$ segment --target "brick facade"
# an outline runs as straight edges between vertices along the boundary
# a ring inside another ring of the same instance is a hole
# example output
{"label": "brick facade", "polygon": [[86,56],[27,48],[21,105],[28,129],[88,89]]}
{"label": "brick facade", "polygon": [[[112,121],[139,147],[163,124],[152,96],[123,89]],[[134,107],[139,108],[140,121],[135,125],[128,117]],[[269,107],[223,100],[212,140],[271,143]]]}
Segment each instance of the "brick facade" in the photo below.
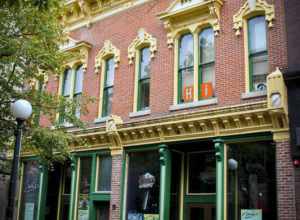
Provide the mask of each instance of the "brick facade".
{"label": "brick facade", "polygon": [[120,219],[121,201],[121,195],[120,197],[121,191],[121,186],[122,166],[122,155],[114,155],[116,156],[112,156],[112,173],[111,184],[111,188],[112,194],[111,192],[110,212],[110,220],[118,220]]}
{"label": "brick facade", "polygon": [[276,142],[276,159],[277,163],[276,164],[277,186],[277,198],[278,220],[296,220],[295,193],[295,169],[292,162],[291,158],[290,147],[289,141],[285,141],[281,142]]}
{"label": "brick facade", "polygon": [[[150,1],[146,3],[127,10],[99,21],[88,28],[84,27],[74,30],[69,34],[76,40],[89,42],[92,46],[89,54],[87,71],[84,77],[84,94],[98,98],[100,88],[100,74],[96,74],[94,70],[95,64],[95,57],[98,52],[103,46],[105,40],[110,40],[121,52],[120,66],[116,69],[112,113],[121,117],[126,122],[147,119],[187,111],[195,111],[202,109],[220,107],[261,100],[261,98],[246,100],[241,100],[241,94],[245,92],[244,35],[236,36],[233,27],[233,16],[240,8],[244,4],[245,0],[236,0],[226,1],[222,7],[221,12],[221,30],[218,36],[215,37],[215,50],[216,56],[215,61],[216,95],[218,99],[218,104],[207,107],[202,107],[172,112],[168,110],[172,103],[173,98],[174,58],[174,49],[169,49],[167,45],[167,34],[162,22],[158,19],[157,15],[164,10],[171,4],[172,0],[165,0],[163,1]],[[144,28],[147,32],[157,39],[158,46],[156,56],[151,62],[150,106],[151,114],[140,118],[130,118],[129,113],[133,111],[134,77],[134,65],[130,65],[128,61],[128,45],[135,39],[140,28]],[[280,1],[271,1],[267,1],[275,4],[275,15],[274,28],[268,29],[268,45],[270,65],[270,71],[274,71],[276,67],[285,68],[287,65],[287,53],[286,38],[284,26],[284,4]],[[89,114],[80,116],[83,121],[92,123],[98,116],[98,101],[88,105]],[[48,84],[48,90],[58,92],[58,80],[51,79]],[[41,123],[48,125],[47,119],[43,119]]]}

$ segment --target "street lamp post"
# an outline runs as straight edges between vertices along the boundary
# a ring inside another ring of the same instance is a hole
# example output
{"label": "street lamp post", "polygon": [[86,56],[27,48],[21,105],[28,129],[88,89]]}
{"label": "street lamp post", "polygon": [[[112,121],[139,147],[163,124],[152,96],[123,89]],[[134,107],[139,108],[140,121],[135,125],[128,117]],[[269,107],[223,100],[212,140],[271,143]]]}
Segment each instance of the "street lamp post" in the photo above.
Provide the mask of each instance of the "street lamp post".
{"label": "street lamp post", "polygon": [[13,159],[12,167],[11,171],[9,187],[8,202],[8,204],[6,214],[6,220],[12,220],[14,216],[14,212],[16,201],[17,182],[19,166],[19,162],[21,146],[22,128],[23,122],[31,116],[32,112],[32,108],[31,104],[27,101],[22,99],[20,99],[11,104],[11,109],[12,115],[16,118],[17,124],[17,126],[15,132],[15,145]]}

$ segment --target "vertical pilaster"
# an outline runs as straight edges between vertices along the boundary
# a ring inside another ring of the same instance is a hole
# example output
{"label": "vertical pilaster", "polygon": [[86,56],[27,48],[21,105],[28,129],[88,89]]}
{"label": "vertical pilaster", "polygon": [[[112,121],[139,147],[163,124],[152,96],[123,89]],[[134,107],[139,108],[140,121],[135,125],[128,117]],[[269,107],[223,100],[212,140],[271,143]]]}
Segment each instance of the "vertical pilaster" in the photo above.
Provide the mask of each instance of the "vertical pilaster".
{"label": "vertical pilaster", "polygon": [[43,220],[45,217],[45,209],[47,193],[48,177],[48,171],[47,166],[43,165],[41,165],[39,166],[40,172],[40,178],[39,185],[40,183],[39,190],[38,198],[37,211],[37,220]]}
{"label": "vertical pilaster", "polygon": [[274,139],[276,146],[276,171],[277,193],[277,200],[278,220],[296,220],[296,210],[295,187],[295,168],[294,168],[291,156],[290,148],[289,135],[287,131],[286,134],[280,133],[274,133]]}
{"label": "vertical pilaster", "polygon": [[71,192],[70,201],[69,216],[69,220],[74,220],[75,216],[76,209],[77,195],[77,182],[78,176],[77,178],[78,172],[78,158],[74,157],[72,158],[71,159],[71,167],[72,171],[71,176]]}
{"label": "vertical pilaster", "polygon": [[163,144],[159,146],[160,162],[160,205],[159,203],[160,209],[159,208],[160,216],[159,220],[169,220],[170,218],[170,203],[171,183],[171,154],[169,149],[168,146]]}
{"label": "vertical pilaster", "polygon": [[224,169],[225,162],[224,149],[224,141],[221,139],[215,139],[214,141],[216,160],[216,220],[224,220],[224,194],[225,194],[224,189],[225,179],[224,181],[225,176]]}
{"label": "vertical pilaster", "polygon": [[111,194],[110,213],[110,220],[120,220],[120,207],[121,195],[120,197],[121,190],[121,186],[120,181],[121,183],[122,169],[122,151],[117,151],[119,152],[115,153],[114,154],[112,150],[112,168],[111,187]]}

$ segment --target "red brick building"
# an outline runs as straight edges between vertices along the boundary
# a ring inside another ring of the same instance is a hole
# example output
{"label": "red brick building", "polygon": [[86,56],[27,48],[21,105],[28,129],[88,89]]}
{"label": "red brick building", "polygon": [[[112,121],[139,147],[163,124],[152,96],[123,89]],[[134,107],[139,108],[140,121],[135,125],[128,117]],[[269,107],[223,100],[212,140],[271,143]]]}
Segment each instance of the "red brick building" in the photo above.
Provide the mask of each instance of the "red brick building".
{"label": "red brick building", "polygon": [[[151,0],[81,1],[73,0],[66,3],[68,9],[63,20],[70,37],[61,50],[74,52],[59,79],[49,79],[47,86],[48,90],[76,100],[83,94],[97,98],[96,102],[88,105],[89,114],[83,115],[78,108],[76,115],[89,124],[86,130],[75,128],[58,115],[58,120],[70,127],[70,131],[86,140],[86,146],[73,145],[71,162],[50,172],[36,169],[38,163],[25,158],[22,179],[22,192],[19,207],[19,219],[111,219],[115,220],[152,219],[169,220],[220,219],[270,219],[291,220],[296,219],[295,180],[295,169],[290,152],[286,86],[281,71],[287,67],[287,43],[285,25],[285,10],[283,1],[275,0]],[[42,124],[49,126],[47,119],[43,119]],[[37,179],[31,177],[40,175]]]}

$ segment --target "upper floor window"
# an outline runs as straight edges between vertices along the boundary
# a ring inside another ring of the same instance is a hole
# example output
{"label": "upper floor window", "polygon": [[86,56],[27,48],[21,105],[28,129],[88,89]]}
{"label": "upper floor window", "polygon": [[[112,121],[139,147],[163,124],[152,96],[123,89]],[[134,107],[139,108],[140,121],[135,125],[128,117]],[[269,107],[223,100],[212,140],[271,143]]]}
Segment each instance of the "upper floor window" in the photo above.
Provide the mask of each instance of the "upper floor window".
{"label": "upper floor window", "polygon": [[207,28],[202,31],[199,35],[200,56],[199,67],[199,98],[202,99],[208,98],[213,96],[215,85],[215,59],[214,38],[214,33],[212,28]]}
{"label": "upper floor window", "polygon": [[76,70],[75,75],[74,96],[73,94],[73,97],[75,102],[77,103],[75,111],[75,114],[79,119],[80,115],[80,103],[82,94],[83,86],[83,68],[81,64]]}
{"label": "upper floor window", "polygon": [[139,71],[138,90],[138,111],[143,110],[145,110],[149,108],[150,98],[150,60],[151,60],[150,56],[150,52],[149,48],[144,48],[140,50],[140,56]]}
{"label": "upper floor window", "polygon": [[188,102],[189,102],[193,101],[194,95],[194,54],[193,49],[194,51],[193,39],[193,35],[191,34],[186,34],[181,37],[179,44],[179,59],[178,78],[179,90],[178,97],[179,103]]}
{"label": "upper floor window", "polygon": [[[73,99],[75,102],[75,109],[72,110],[72,114],[73,112],[78,119],[80,116],[80,102],[82,94],[83,86],[83,65],[78,65],[75,70],[70,68],[67,68],[64,72],[63,76],[62,77],[61,94],[64,98]],[[65,118],[65,114],[67,110],[68,109],[63,109],[60,111],[59,118],[59,122],[62,123],[66,122]]]}
{"label": "upper floor window", "polygon": [[248,20],[248,39],[249,67],[250,91],[259,91],[266,90],[266,77],[269,70],[268,58],[267,41],[267,30],[266,32],[267,27],[266,23],[265,16],[258,16]]}
{"label": "upper floor window", "polygon": [[114,83],[115,67],[115,63],[113,58],[111,58],[106,60],[105,65],[104,85],[103,88],[103,96],[102,103],[103,101],[102,108],[102,117],[105,117],[110,115],[112,111],[112,103],[113,91]]}

